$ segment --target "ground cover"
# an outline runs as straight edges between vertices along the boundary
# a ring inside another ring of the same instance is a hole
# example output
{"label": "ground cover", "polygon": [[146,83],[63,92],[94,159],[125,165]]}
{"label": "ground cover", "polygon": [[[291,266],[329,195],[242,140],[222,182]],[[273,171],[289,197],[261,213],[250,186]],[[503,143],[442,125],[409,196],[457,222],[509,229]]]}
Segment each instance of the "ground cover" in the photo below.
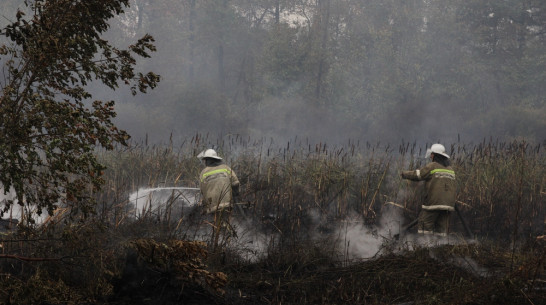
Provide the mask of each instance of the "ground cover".
{"label": "ground cover", "polygon": [[4,231],[0,239],[0,303],[7,304],[434,304],[543,304],[546,292],[544,224],[545,214],[545,158],[540,146],[521,142],[505,143],[485,142],[474,145],[455,144],[448,147],[459,180],[458,205],[474,236],[467,236],[459,217],[451,218],[452,234],[446,239],[424,239],[410,231],[397,240],[393,237],[417,215],[420,199],[420,185],[407,183],[399,178],[398,171],[424,165],[423,153],[413,144],[401,145],[395,149],[388,146],[352,143],[342,147],[329,148],[324,144],[295,143],[279,148],[270,143],[234,138],[218,146],[221,153],[237,172],[242,184],[242,210],[234,209],[229,226],[215,244],[211,244],[211,226],[198,210],[179,195],[162,197],[164,201],[154,213],[136,214],[130,197],[139,187],[160,188],[172,191],[174,187],[194,188],[201,166],[195,156],[204,147],[211,147],[203,138],[196,137],[180,148],[136,146],[110,153],[98,153],[108,167],[104,177],[106,182],[102,191],[92,194],[97,202],[95,214],[83,219],[76,211],[61,210],[42,224],[19,222],[18,226]]}

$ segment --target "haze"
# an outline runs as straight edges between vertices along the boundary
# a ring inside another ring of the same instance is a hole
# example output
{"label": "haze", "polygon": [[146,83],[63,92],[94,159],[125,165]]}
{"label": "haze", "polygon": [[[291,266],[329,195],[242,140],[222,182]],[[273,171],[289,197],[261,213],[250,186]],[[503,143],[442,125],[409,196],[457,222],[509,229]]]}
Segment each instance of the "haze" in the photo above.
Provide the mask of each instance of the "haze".
{"label": "haze", "polygon": [[[541,1],[415,0],[359,0],[132,0],[125,14],[112,21],[112,27],[107,38],[125,47],[147,32],[155,37],[158,50],[150,59],[142,59],[139,64],[144,72],[152,71],[161,75],[162,81],[156,89],[134,97],[125,89],[111,91],[98,86],[92,89],[94,99],[117,100],[117,125],[131,134],[135,142],[147,139],[148,143],[179,142],[198,133],[221,137],[230,133],[255,138],[273,138],[280,142],[295,138],[331,143],[345,143],[348,139],[397,144],[404,141],[433,142],[478,142],[486,138],[508,140],[525,138],[533,142],[545,141],[546,110],[544,96],[546,4]],[[11,15],[3,9],[4,17]]]}

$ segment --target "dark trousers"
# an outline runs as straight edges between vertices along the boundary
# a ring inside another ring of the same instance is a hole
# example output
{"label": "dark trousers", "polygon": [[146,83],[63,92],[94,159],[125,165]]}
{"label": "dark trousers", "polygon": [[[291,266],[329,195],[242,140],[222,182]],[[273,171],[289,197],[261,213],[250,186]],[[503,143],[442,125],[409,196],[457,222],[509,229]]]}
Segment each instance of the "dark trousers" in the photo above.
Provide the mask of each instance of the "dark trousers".
{"label": "dark trousers", "polygon": [[446,235],[448,232],[450,213],[450,211],[442,210],[422,210],[419,215],[418,222],[418,233],[428,234],[432,234],[436,233]]}

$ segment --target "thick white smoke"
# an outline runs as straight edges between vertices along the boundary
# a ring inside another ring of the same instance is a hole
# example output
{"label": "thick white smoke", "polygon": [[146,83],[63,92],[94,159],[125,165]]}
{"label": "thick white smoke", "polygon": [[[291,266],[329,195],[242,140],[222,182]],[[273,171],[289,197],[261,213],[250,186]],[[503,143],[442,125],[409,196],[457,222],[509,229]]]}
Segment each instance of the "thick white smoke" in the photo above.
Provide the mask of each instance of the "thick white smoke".
{"label": "thick white smoke", "polygon": [[4,210],[7,201],[12,200],[13,202],[7,211],[3,213],[2,219],[14,220],[21,221],[23,217],[30,214],[36,225],[37,224],[42,224],[45,220],[49,218],[48,213],[46,209],[42,209],[41,215],[37,215],[37,208],[33,205],[23,202],[22,206],[18,199],[13,188],[11,188],[7,193],[1,185],[0,188],[0,208]]}
{"label": "thick white smoke", "polygon": [[336,233],[339,235],[338,246],[344,257],[349,260],[353,260],[371,258],[381,253],[384,243],[393,239],[395,234],[399,233],[403,219],[401,209],[385,205],[382,210],[377,226],[365,226],[360,217],[355,217],[354,220],[348,220],[341,225]]}
{"label": "thick white smoke", "polygon": [[129,202],[131,205],[132,211],[137,218],[148,216],[160,216],[168,210],[179,210],[183,208],[192,207],[198,204],[200,197],[200,192],[198,188],[182,187],[155,187],[151,188],[140,188],[129,195]]}

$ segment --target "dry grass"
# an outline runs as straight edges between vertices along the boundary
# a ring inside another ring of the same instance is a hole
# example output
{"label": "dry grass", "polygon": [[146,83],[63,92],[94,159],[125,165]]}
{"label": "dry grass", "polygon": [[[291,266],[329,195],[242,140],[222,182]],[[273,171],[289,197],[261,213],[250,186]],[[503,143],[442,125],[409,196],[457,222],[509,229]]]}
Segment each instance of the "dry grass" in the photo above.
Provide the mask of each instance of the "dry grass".
{"label": "dry grass", "polygon": [[[523,141],[504,143],[486,141],[473,145],[456,143],[448,147],[458,177],[460,209],[480,243],[410,248],[402,244],[385,246],[381,256],[365,260],[350,261],[338,247],[340,236],[336,234],[336,226],[349,220],[357,222],[373,234],[387,202],[394,202],[408,222],[415,216],[420,206],[420,185],[399,179],[399,171],[424,166],[424,149],[410,142],[394,147],[378,144],[351,142],[341,147],[330,147],[324,143],[311,143],[298,139],[279,146],[270,139],[253,140],[230,135],[214,141],[206,136],[197,135],[178,147],[137,145],[119,151],[98,153],[108,167],[104,177],[106,182],[102,192],[93,194],[98,203],[95,216],[84,221],[69,213],[45,227],[23,229],[15,234],[2,236],[2,253],[27,258],[45,258],[54,260],[32,261],[9,258],[1,259],[0,302],[8,303],[16,297],[19,304],[34,304],[37,297],[51,304],[79,304],[83,299],[95,304],[122,304],[136,301],[131,297],[131,288],[140,298],[140,304],[152,304],[155,299],[146,300],[147,292],[158,294],[158,287],[147,286],[148,291],[125,285],[120,280],[126,273],[131,244],[142,238],[159,245],[198,239],[207,242],[208,229],[198,229],[196,225],[206,220],[200,214],[189,211],[164,217],[136,219],[130,215],[129,194],[141,187],[181,186],[196,187],[201,165],[195,157],[202,149],[214,146],[234,169],[242,182],[242,200],[250,203],[244,218],[234,215],[233,227],[241,236],[226,235],[220,251],[210,254],[195,271],[227,274],[224,295],[218,295],[198,285],[176,283],[176,266],[161,260],[161,271],[146,275],[160,283],[163,304],[174,304],[181,300],[222,304],[396,304],[412,302],[416,304],[538,304],[544,300],[544,244],[534,237],[544,234],[545,206],[546,158],[540,145],[531,145]],[[261,245],[242,243],[243,235],[249,228],[264,241]],[[463,233],[460,221],[453,216],[452,230]],[[120,287],[127,289],[121,298]],[[260,254],[248,258],[250,252]],[[487,270],[487,275],[476,271]]]}

